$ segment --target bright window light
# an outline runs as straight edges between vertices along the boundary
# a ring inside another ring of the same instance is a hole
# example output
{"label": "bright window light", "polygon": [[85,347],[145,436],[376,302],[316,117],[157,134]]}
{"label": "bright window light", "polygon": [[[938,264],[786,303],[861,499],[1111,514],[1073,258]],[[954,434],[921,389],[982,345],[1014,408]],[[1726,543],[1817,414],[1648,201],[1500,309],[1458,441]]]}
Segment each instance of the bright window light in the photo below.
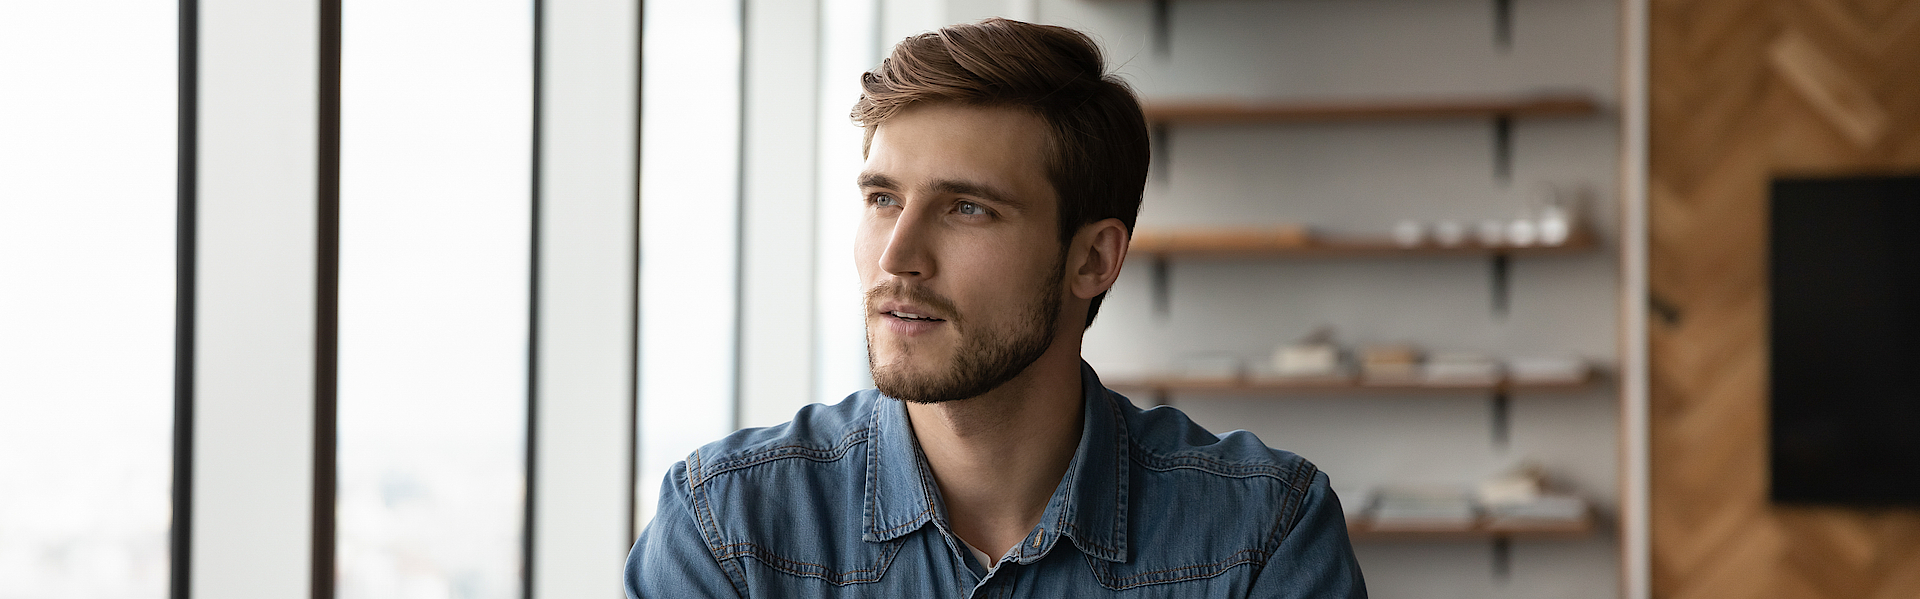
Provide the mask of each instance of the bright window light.
{"label": "bright window light", "polygon": [[731,432],[734,416],[738,250],[741,18],[739,3],[651,0],[645,6],[641,157],[640,410],[640,522],[649,521],[656,503],[653,499],[666,470],[700,445]]}
{"label": "bright window light", "polygon": [[76,1],[0,3],[0,195],[0,385],[0,599],[161,598],[167,595],[173,401],[176,209],[177,24],[175,4]]}
{"label": "bright window light", "polygon": [[532,6],[523,0],[386,0],[346,2],[343,9],[339,378],[338,594],[343,598],[503,598],[520,596],[524,495],[531,194]]}

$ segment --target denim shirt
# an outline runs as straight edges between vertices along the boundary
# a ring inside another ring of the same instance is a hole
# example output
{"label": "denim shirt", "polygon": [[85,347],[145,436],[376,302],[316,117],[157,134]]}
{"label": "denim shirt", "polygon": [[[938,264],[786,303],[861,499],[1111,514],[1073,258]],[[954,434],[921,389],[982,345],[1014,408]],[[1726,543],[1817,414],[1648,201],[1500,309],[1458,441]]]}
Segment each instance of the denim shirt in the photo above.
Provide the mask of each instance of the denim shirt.
{"label": "denim shirt", "polygon": [[1082,363],[1084,422],[1079,444],[1037,527],[995,564],[981,564],[948,525],[940,493],[910,427],[903,403],[866,389],[837,404],[807,406],[789,424],[740,431],[694,452],[672,468],[662,487],[657,513],[630,553],[624,575],[629,598],[744,597],[788,598],[817,597],[1365,597],[1364,583],[1349,542],[1341,508],[1325,474],[1296,454],[1269,448],[1250,432],[1210,433],[1170,407],[1139,410],[1125,398],[1102,387],[1091,368]]}

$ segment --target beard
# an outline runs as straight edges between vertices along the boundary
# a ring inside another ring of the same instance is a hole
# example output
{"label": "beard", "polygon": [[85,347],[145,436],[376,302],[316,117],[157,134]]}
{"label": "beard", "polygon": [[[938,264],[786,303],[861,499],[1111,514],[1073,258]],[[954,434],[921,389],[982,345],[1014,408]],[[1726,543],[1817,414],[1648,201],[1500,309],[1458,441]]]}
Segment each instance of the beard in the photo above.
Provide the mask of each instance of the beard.
{"label": "beard", "polygon": [[875,357],[873,324],[869,321],[867,336],[870,369],[877,389],[887,396],[914,403],[930,404],[976,397],[998,388],[1019,375],[1051,347],[1060,311],[1061,286],[1064,270],[1064,254],[1040,286],[1042,290],[1023,310],[1011,328],[974,331],[970,321],[962,318],[949,300],[924,289],[902,284],[898,278],[869,290],[865,296],[869,315],[880,298],[894,297],[943,312],[959,338],[952,360],[945,368],[927,372],[912,372],[905,352],[893,362],[881,365]]}

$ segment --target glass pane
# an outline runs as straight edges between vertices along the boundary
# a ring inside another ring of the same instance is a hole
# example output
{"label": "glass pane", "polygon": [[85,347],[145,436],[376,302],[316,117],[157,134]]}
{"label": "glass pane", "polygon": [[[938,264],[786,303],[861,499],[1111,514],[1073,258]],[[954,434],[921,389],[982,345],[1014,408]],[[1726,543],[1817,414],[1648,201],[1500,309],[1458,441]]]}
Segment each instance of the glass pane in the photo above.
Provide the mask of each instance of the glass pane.
{"label": "glass pane", "polygon": [[0,196],[0,357],[0,598],[158,598],[167,596],[172,440],[176,187],[177,28],[175,3],[13,2],[0,4]]}
{"label": "glass pane", "polygon": [[474,0],[346,1],[343,20],[338,549],[340,598],[498,598],[519,596],[524,505],[531,150],[532,6],[526,1]]}
{"label": "glass pane", "polygon": [[733,430],[734,404],[739,192],[740,5],[736,2],[688,2],[681,0],[650,0],[645,5],[641,159],[640,426],[639,522],[650,520],[658,487],[668,468],[703,443],[717,439]]}

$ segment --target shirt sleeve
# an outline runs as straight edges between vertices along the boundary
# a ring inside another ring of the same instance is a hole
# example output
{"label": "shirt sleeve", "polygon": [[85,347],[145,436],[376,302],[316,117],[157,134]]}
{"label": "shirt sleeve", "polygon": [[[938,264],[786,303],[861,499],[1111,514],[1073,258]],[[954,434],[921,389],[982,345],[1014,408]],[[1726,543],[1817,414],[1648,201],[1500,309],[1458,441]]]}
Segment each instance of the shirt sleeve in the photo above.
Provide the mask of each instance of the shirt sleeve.
{"label": "shirt sleeve", "polygon": [[1293,525],[1254,581],[1249,598],[1338,598],[1365,599],[1367,595],[1362,574],[1352,549],[1342,508],[1324,473],[1316,472]]}
{"label": "shirt sleeve", "polygon": [[743,594],[711,552],[695,518],[685,462],[674,464],[663,482],[655,515],[631,550],[625,569],[625,588],[628,599],[679,598],[739,598]]}

